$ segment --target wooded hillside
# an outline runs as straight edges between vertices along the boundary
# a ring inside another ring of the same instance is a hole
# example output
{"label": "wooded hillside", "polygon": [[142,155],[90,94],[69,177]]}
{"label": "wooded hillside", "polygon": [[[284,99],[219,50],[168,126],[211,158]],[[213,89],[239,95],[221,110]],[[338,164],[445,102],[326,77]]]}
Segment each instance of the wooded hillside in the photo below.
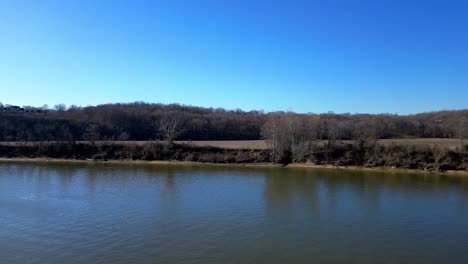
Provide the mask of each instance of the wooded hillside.
{"label": "wooded hillside", "polygon": [[1,104],[0,113],[0,141],[45,141],[54,140],[61,141],[84,140],[152,140],[156,139],[183,140],[252,140],[261,139],[265,134],[265,125],[272,116],[282,116],[294,120],[298,134],[305,135],[310,139],[348,139],[373,138],[379,139],[416,137],[427,138],[457,138],[461,134],[466,133],[468,120],[468,110],[434,112],[403,116],[391,114],[337,114],[333,113],[315,114],[300,114],[285,112],[265,113],[261,111],[253,111],[231,110],[186,106],[175,104],[166,105],[137,102],[125,104],[109,104],[85,107],[57,105],[53,108],[43,107],[23,107],[21,111],[10,111]]}

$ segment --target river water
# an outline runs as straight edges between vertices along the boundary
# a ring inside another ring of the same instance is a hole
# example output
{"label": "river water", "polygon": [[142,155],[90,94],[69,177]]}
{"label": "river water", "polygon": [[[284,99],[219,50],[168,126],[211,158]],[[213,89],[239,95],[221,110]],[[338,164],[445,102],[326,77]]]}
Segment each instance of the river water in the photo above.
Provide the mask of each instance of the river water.
{"label": "river water", "polygon": [[288,168],[254,168],[197,166],[44,163],[0,162],[0,263],[259,263],[468,263],[468,178],[427,175]]}

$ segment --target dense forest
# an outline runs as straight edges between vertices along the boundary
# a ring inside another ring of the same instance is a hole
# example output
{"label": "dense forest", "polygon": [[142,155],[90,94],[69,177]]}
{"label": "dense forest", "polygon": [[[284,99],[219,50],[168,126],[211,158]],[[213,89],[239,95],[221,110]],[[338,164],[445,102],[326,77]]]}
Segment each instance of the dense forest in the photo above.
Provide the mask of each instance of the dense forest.
{"label": "dense forest", "polygon": [[412,115],[378,114],[336,114],[331,112],[320,114],[300,114],[288,112],[274,112],[231,110],[187,106],[176,104],[157,104],[136,102],[123,104],[108,104],[84,107],[57,105],[52,108],[46,107],[14,107],[0,104],[0,141],[45,141],[150,140],[162,139],[175,140],[250,140],[266,138],[272,121],[279,116],[287,116],[289,121],[295,123],[296,130],[309,139],[316,139],[409,138],[413,137],[432,138],[456,138],[465,133],[468,120],[468,110],[430,112]]}

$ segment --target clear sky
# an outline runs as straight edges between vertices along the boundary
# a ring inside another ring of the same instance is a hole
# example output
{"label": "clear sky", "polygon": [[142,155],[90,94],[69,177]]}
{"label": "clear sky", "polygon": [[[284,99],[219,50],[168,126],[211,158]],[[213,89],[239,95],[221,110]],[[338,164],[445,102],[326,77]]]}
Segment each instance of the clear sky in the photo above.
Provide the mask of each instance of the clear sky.
{"label": "clear sky", "polygon": [[293,110],[299,112],[342,112],[399,113],[404,114],[435,110],[468,108],[468,1],[442,1],[302,1],[204,0],[182,1],[173,0],[161,1],[95,1],[0,0],[0,102],[21,105],[65,104],[92,105],[103,103],[140,101],[170,103],[175,102],[191,105],[221,107],[233,109]]}

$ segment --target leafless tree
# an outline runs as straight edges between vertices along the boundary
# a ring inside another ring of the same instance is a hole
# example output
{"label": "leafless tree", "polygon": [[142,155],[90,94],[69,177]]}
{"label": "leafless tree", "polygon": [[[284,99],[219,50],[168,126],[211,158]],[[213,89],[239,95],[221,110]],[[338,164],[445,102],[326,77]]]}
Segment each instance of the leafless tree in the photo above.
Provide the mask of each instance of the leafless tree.
{"label": "leafless tree", "polygon": [[434,169],[439,172],[442,159],[446,157],[447,153],[447,150],[444,148],[440,146],[436,145],[434,145],[431,149],[433,155],[434,161]]}
{"label": "leafless tree", "polygon": [[276,113],[270,114],[265,124],[262,128],[262,135],[266,140],[271,150],[273,162],[285,164],[291,162],[293,146],[303,141],[305,137],[301,128],[301,121],[298,116],[291,112],[285,113]]}
{"label": "leafless tree", "polygon": [[459,125],[459,129],[458,133],[460,142],[460,152],[464,152],[464,140],[467,123],[468,123],[464,117],[463,116],[460,120]]}
{"label": "leafless tree", "polygon": [[163,134],[165,140],[170,144],[174,143],[173,142],[182,131],[181,117],[175,114],[171,114],[164,117],[160,122],[159,129]]}
{"label": "leafless tree", "polygon": [[58,104],[54,106],[54,109],[57,111],[65,111],[66,109],[66,105],[64,104]]}
{"label": "leafless tree", "polygon": [[268,119],[262,128],[262,135],[266,140],[269,147],[271,150],[273,163],[274,162],[278,161],[279,151],[281,144],[282,132],[280,126],[281,121],[280,120],[280,116],[278,115],[270,115]]}
{"label": "leafless tree", "polygon": [[85,140],[89,141],[94,145],[96,141],[101,139],[101,137],[98,126],[94,124],[92,124],[87,127],[83,136]]}

